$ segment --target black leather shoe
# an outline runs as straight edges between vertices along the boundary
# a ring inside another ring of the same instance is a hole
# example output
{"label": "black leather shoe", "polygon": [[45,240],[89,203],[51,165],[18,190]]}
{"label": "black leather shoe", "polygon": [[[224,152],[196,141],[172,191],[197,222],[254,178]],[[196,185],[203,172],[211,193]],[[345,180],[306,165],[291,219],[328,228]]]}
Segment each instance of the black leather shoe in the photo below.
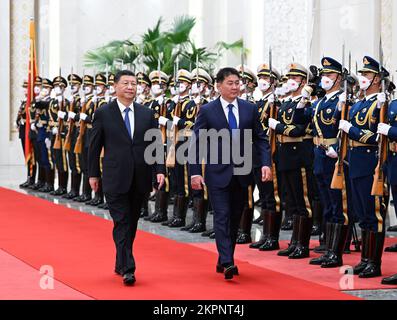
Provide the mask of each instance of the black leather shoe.
{"label": "black leather shoe", "polygon": [[215,232],[212,232],[209,237],[211,239],[215,239]]}
{"label": "black leather shoe", "polygon": [[397,232],[397,225],[393,225],[395,226],[389,226],[387,229],[387,231],[393,232]]}
{"label": "black leather shoe", "polygon": [[381,276],[381,268],[379,264],[373,262],[369,262],[366,266],[364,270],[360,273],[359,274],[359,278],[369,278]]}
{"label": "black leather shoe", "polygon": [[76,192],[72,190],[73,191],[71,191],[65,195],[62,196],[62,198],[67,199],[73,199],[79,196]]}
{"label": "black leather shoe", "polygon": [[66,194],[67,192],[67,190],[65,188],[61,187],[59,188],[53,192],[53,195],[57,196],[61,196]]}
{"label": "black leather shoe", "polygon": [[267,238],[265,237],[262,238],[261,236],[261,239],[258,241],[250,244],[249,247],[250,248],[255,249],[259,249],[267,240]]}
{"label": "black leather shoe", "polygon": [[247,233],[241,232],[238,237],[236,241],[237,244],[247,244],[252,242],[251,236]]}
{"label": "black leather shoe", "polygon": [[28,179],[27,181],[19,185],[19,188],[27,188],[30,184],[30,180]]}
{"label": "black leather shoe", "polygon": [[173,219],[171,223],[168,226],[171,228],[177,228],[185,226],[185,222],[184,220],[179,218],[174,218],[176,219]]}
{"label": "black leather shoe", "polygon": [[391,245],[393,246],[386,247],[384,251],[387,252],[397,252],[397,243],[395,244]]}
{"label": "black leather shoe", "polygon": [[[224,269],[225,269],[222,265],[218,264],[216,266],[216,272],[219,273],[224,273]],[[234,266],[233,275],[237,276],[239,275],[238,268],[237,266]]]}
{"label": "black leather shoe", "polygon": [[206,231],[201,234],[201,236],[205,237],[209,237],[214,231],[214,229],[210,229]]}
{"label": "black leather shoe", "polygon": [[74,201],[82,203],[82,202],[86,202],[92,199],[90,195],[84,194],[80,196],[75,198],[74,200],[73,198]]}
{"label": "black leather shoe", "polygon": [[279,250],[280,248],[278,240],[274,238],[268,238],[266,242],[259,247],[259,251],[268,251]]}
{"label": "black leather shoe", "polygon": [[136,281],[135,275],[132,273],[125,273],[123,276],[123,283],[128,286],[129,286],[133,285]]}
{"label": "black leather shoe", "polygon": [[202,232],[206,230],[206,226],[202,223],[196,223],[189,231],[189,233],[198,233]]}
{"label": "black leather shoe", "polygon": [[234,265],[230,265],[232,266],[225,267],[224,272],[224,276],[225,280],[229,280],[233,279],[234,274],[235,270],[235,266]]}
{"label": "black leather shoe", "polygon": [[281,230],[282,230],[286,231],[294,229],[293,228],[293,222],[292,218],[288,218],[290,219],[285,219],[282,224],[281,226]]}
{"label": "black leather shoe", "polygon": [[382,284],[391,285],[397,285],[397,274],[396,274],[394,275],[393,275],[389,277],[383,278],[381,282]]}

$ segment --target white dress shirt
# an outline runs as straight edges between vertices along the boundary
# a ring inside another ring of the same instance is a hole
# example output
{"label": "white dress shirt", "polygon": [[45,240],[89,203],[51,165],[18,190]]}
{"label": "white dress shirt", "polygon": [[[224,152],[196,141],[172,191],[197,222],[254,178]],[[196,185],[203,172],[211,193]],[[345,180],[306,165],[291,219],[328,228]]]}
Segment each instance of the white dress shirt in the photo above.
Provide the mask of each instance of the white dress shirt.
{"label": "white dress shirt", "polygon": [[[134,134],[134,107],[132,102],[130,106],[127,106],[131,109],[130,110],[128,113],[130,125],[131,131],[131,139],[133,138]],[[118,106],[122,116],[123,120],[124,122],[125,120],[126,113],[125,110],[127,107],[125,106],[117,99]]]}
{"label": "white dress shirt", "polygon": [[234,107],[232,109],[234,115],[236,119],[237,125],[238,128],[239,126],[239,120],[238,103],[236,98],[232,103],[230,103],[228,102],[221,97],[220,96],[220,101],[224,112],[226,117],[227,121],[229,121],[228,118],[229,110],[228,106],[229,104],[233,104]]}

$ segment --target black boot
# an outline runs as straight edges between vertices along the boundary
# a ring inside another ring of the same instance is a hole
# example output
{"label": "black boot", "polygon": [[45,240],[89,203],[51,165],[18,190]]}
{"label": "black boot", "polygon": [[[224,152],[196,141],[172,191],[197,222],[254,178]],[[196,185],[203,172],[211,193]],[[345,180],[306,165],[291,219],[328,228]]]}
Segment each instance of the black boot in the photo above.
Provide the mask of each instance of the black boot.
{"label": "black boot", "polygon": [[265,243],[261,246],[259,248],[260,251],[271,251],[280,249],[279,244],[279,236],[281,224],[282,214],[280,213],[273,212],[269,211],[268,214],[267,218],[268,232],[268,238]]}
{"label": "black boot", "polygon": [[[267,209],[263,209],[261,210],[260,221],[263,221],[263,231],[261,237],[258,242],[251,243],[249,246],[250,248],[259,249],[267,240],[270,236],[269,225],[269,219],[268,214],[269,216],[269,212]],[[254,222],[252,223],[255,223],[255,219]],[[258,217],[257,221],[259,219]]]}
{"label": "black boot", "polygon": [[347,238],[349,226],[340,223],[336,223],[332,225],[331,247],[325,260],[322,262],[321,267],[324,268],[332,268],[339,267],[343,265],[343,253],[345,246]]}
{"label": "black boot", "polygon": [[183,231],[188,231],[195,225],[197,221],[196,208],[196,198],[193,198],[193,205],[192,207],[190,206],[191,200],[188,201],[188,208],[192,208],[192,219],[190,223],[183,226],[180,230]]}
{"label": "black boot", "polygon": [[369,231],[369,251],[368,262],[365,268],[359,275],[360,278],[371,278],[381,276],[381,258],[382,256],[385,237],[385,232],[377,232]]}
{"label": "black boot", "polygon": [[387,285],[397,285],[397,274],[394,274],[394,275],[382,279],[381,283]]}
{"label": "black boot", "polygon": [[169,227],[174,228],[181,227],[185,225],[186,221],[186,215],[188,207],[188,198],[183,195],[177,195],[176,198],[176,208],[175,217],[169,225]]}
{"label": "black boot", "polygon": [[213,234],[214,233],[214,229],[213,228],[206,231],[204,231],[201,235],[201,236],[206,237],[210,237],[212,233]]}
{"label": "black boot", "polygon": [[37,190],[40,192],[49,193],[54,190],[54,170],[50,169],[51,168],[46,168],[46,181],[43,187]]}
{"label": "black boot", "polygon": [[301,216],[300,217],[299,221],[299,225],[298,240],[295,249],[288,257],[290,259],[300,259],[309,257],[309,246],[312,227],[313,221],[311,217]]}
{"label": "black boot", "polygon": [[57,190],[50,194],[57,196],[61,196],[66,194],[67,192],[68,173],[67,171],[60,171],[62,172],[58,172],[58,176],[59,180],[58,182],[59,186]]}
{"label": "black boot", "polygon": [[196,221],[195,225],[188,231],[191,233],[198,233],[202,232],[206,230],[206,221],[208,210],[208,200],[207,200],[203,198],[194,199],[197,201],[195,205],[196,209],[195,213],[197,218]]}
{"label": "black boot", "polygon": [[169,193],[165,191],[160,190],[156,192],[155,207],[157,204],[157,213],[150,221],[155,223],[164,222],[168,220],[168,207]]}
{"label": "black boot", "polygon": [[281,250],[276,254],[279,256],[288,256],[295,250],[297,243],[299,229],[300,225],[299,224],[300,216],[296,215],[293,215],[293,229],[292,233],[291,240],[287,249]]}
{"label": "black boot", "polygon": [[42,167],[39,167],[38,172],[38,181],[34,184],[29,187],[32,190],[37,190],[43,187],[45,183],[46,176],[45,171],[46,173],[46,169]]}
{"label": "black boot", "polygon": [[293,230],[293,218],[290,214],[288,208],[286,208],[284,219],[281,225],[281,230],[287,231],[289,230]]}
{"label": "black boot", "polygon": [[312,205],[313,207],[313,227],[311,233],[311,235],[316,236],[320,236],[322,231],[322,209],[321,202],[316,200],[314,200]]}
{"label": "black boot", "polygon": [[77,202],[85,202],[91,200],[92,195],[91,197],[92,192],[91,185],[90,187],[88,175],[84,174],[83,177],[83,191],[82,195],[75,198],[73,200]]}
{"label": "black boot", "polygon": [[73,199],[79,196],[81,179],[81,174],[75,173],[72,172],[71,179],[71,190],[70,192],[63,196],[63,198],[68,199]]}
{"label": "black boot", "polygon": [[319,257],[318,258],[314,258],[310,260],[309,264],[316,265],[321,265],[327,258],[330,252],[329,251],[331,248],[331,240],[333,236],[332,232],[334,229],[333,230],[334,223],[329,223],[329,221],[326,225],[325,236],[325,253]]}
{"label": "black boot", "polygon": [[[360,263],[353,268],[353,274],[356,275],[360,274],[365,268],[368,263],[369,251],[369,230],[363,229],[362,228],[361,234],[362,242],[361,259]],[[348,270],[346,270],[346,273],[348,273]]]}
{"label": "black boot", "polygon": [[253,208],[249,208],[248,204],[244,209],[241,217],[239,234],[236,240],[236,244],[246,244],[252,242],[251,236],[251,232],[253,215]]}
{"label": "black boot", "polygon": [[148,203],[150,195],[151,194],[145,194],[144,199],[143,197],[142,205],[140,213],[140,218],[144,218],[145,221],[149,221],[150,219],[154,217],[155,211],[153,214],[149,214],[149,207]]}

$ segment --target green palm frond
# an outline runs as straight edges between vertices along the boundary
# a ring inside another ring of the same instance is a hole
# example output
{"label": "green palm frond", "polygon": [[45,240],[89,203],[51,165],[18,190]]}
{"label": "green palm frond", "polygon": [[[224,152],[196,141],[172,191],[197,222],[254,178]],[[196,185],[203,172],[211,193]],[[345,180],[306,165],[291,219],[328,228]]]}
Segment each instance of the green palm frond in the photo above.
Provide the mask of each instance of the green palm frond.
{"label": "green palm frond", "polygon": [[176,17],[174,20],[172,27],[170,31],[165,33],[166,37],[168,38],[171,43],[178,44],[183,44],[189,41],[191,31],[195,25],[195,18],[184,15],[185,16]]}

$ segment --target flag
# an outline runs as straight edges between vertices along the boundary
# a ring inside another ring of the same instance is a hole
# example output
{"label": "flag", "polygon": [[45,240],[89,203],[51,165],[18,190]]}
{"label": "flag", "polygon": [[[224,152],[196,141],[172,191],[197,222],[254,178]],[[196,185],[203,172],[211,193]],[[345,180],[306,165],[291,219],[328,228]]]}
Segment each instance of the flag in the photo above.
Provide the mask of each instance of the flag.
{"label": "flag", "polygon": [[28,73],[28,92],[26,104],[26,114],[25,137],[25,151],[24,149],[25,157],[25,161],[27,165],[32,162],[33,155],[33,151],[32,144],[29,137],[29,133],[31,124],[29,109],[31,104],[34,97],[34,84],[37,73],[36,54],[36,45],[35,24],[33,19],[32,19],[29,26],[30,44],[29,54]]}

